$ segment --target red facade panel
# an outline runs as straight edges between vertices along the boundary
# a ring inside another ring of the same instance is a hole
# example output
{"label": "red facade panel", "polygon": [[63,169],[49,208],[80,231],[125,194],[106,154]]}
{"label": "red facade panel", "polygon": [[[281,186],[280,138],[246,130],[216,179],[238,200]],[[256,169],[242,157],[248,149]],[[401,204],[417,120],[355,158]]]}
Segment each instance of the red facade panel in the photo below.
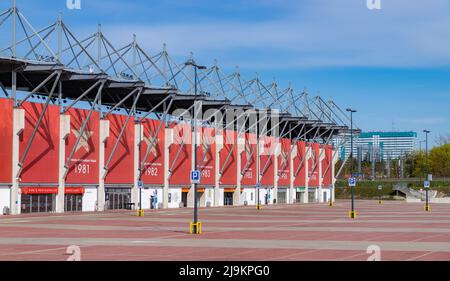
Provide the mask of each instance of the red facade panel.
{"label": "red facade panel", "polygon": [[125,123],[127,117],[123,115],[113,115],[113,114],[107,117],[110,122],[110,132],[105,144],[105,166],[107,163],[108,158],[112,155],[111,161],[108,167],[108,172],[105,179],[105,183],[110,184],[133,184],[134,170],[134,118],[130,118],[125,130],[119,141],[117,148],[114,154],[112,154],[114,146]]}
{"label": "red facade panel", "polygon": [[197,148],[197,166],[201,173],[201,185],[215,185],[215,178],[216,156],[215,128],[199,128],[200,136],[199,144]]}
{"label": "red facade panel", "polygon": [[309,179],[308,186],[311,187],[318,187],[319,185],[319,159],[320,155],[319,150],[319,144],[317,143],[313,143],[311,144],[307,144],[310,146],[311,156],[309,160],[308,167],[308,175]]}
{"label": "red facade panel", "polygon": [[291,148],[291,141],[292,140],[283,138],[284,139],[280,139],[280,154],[278,157],[278,170],[279,178],[278,185],[281,186],[290,186],[290,166],[291,158],[290,160]]}
{"label": "red facade panel", "polygon": [[[59,107],[50,105],[47,109],[26,157],[21,175],[21,181],[24,183],[58,183],[59,161],[59,132],[60,126]],[[20,137],[19,152],[21,160],[27,145],[37,124],[41,112],[43,112],[44,104],[25,102],[22,107],[25,112],[25,127]]]}
{"label": "red facade panel", "polygon": [[11,183],[12,179],[12,147],[13,115],[13,104],[11,100],[3,98],[0,98],[0,160],[0,183]]}
{"label": "red facade panel", "polygon": [[[225,130],[223,133],[223,147],[220,153],[220,165],[219,170],[223,172],[220,180],[220,184],[227,185],[236,185],[237,183],[237,131]],[[228,161],[226,160],[228,156]]]}
{"label": "red facade panel", "polygon": [[[239,171],[243,173],[241,184],[245,186],[255,186],[257,182],[257,166],[256,160],[257,151],[256,147],[257,142],[257,138],[255,134],[250,134],[246,133],[244,139],[245,137],[245,148],[241,155],[241,171]],[[251,154],[253,150],[253,155]]]}
{"label": "red facade panel", "polygon": [[293,161],[294,161],[294,170],[293,168],[294,174],[294,185],[298,187],[303,187],[306,185],[305,180],[306,165],[306,161],[304,161],[306,153],[306,143],[300,141],[296,143],[297,151]]}
{"label": "red facade panel", "polygon": [[260,157],[260,165],[261,181],[261,185],[270,186],[274,186],[274,175],[275,167],[274,163],[275,163],[274,159],[276,144],[276,139],[272,137],[267,136],[261,138],[263,142],[262,148],[260,152],[261,156]]}
{"label": "red facade panel", "polygon": [[324,187],[329,187],[332,183],[332,169],[331,165],[332,161],[332,148],[329,144],[325,146],[324,161],[323,159],[322,164],[323,181],[322,183]]}
{"label": "red facade panel", "polygon": [[[148,149],[149,151],[143,169],[142,173],[141,178],[145,184],[164,185],[164,151],[165,131],[165,127],[163,123],[161,129],[157,132],[162,122],[158,120],[148,119],[143,123],[143,140],[140,144],[140,164],[144,159]],[[152,142],[155,138],[156,142]]]}
{"label": "red facade panel", "polygon": [[[93,112],[84,131],[81,133],[81,128],[89,113],[90,112],[86,110],[70,108],[67,113],[70,117],[71,126],[70,127],[70,134],[65,143],[66,163],[72,151],[75,151],[69,164],[69,168],[66,179],[66,183],[71,184],[97,184],[99,180],[99,127],[100,118],[98,112]],[[81,135],[80,141],[76,147],[75,146],[77,139]]]}
{"label": "red facade panel", "polygon": [[[170,185],[190,185],[190,172],[192,169],[192,130],[190,124],[176,124],[172,126],[173,132],[173,139],[172,143],[169,148],[169,168],[173,167],[172,168],[172,174],[169,181]],[[177,154],[179,155],[177,159]]]}

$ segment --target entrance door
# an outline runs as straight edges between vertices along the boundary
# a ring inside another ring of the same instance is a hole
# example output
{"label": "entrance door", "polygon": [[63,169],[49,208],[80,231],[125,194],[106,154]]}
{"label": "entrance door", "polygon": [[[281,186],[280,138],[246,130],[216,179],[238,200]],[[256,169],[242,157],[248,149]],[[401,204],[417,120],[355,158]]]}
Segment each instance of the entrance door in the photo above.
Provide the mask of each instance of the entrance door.
{"label": "entrance door", "polygon": [[83,195],[81,194],[66,194],[65,197],[65,212],[78,212],[82,211],[82,199]]}
{"label": "entrance door", "polygon": [[188,192],[182,192],[182,206],[185,208],[187,208],[187,204]]}
{"label": "entrance door", "polygon": [[116,210],[131,209],[131,205],[129,204],[131,201],[131,189],[129,188],[109,188],[105,189],[105,195],[106,204],[110,210]]}
{"label": "entrance door", "polygon": [[327,202],[328,201],[327,197],[327,193],[325,192],[323,192],[323,202]]}
{"label": "entrance door", "polygon": [[21,212],[25,214],[28,213],[39,213],[54,212],[55,202],[55,195],[51,194],[21,194]]}
{"label": "entrance door", "polygon": [[316,193],[315,189],[311,189],[313,190],[309,190],[308,197],[308,202],[312,203],[316,202]]}
{"label": "entrance door", "polygon": [[301,203],[302,201],[303,192],[296,192],[296,203]]}
{"label": "entrance door", "polygon": [[278,196],[277,200],[278,198],[277,202],[280,204],[286,204],[286,202],[287,192],[284,190],[280,191],[278,191],[277,198]]}
{"label": "entrance door", "polygon": [[233,194],[235,193],[231,192],[224,192],[224,205],[227,206],[232,206],[233,204]]}

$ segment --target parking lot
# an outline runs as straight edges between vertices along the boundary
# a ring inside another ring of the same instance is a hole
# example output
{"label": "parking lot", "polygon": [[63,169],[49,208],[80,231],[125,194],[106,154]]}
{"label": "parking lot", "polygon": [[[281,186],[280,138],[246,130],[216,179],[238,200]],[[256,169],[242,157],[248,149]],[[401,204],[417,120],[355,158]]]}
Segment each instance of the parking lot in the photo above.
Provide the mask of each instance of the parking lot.
{"label": "parking lot", "polygon": [[450,260],[450,204],[432,204],[432,212],[424,213],[422,204],[399,202],[385,202],[379,206],[376,201],[356,201],[357,218],[354,222],[348,218],[350,201],[338,201],[333,208],[325,204],[264,206],[259,212],[253,207],[208,208],[199,210],[199,217],[203,224],[203,235],[189,235],[189,223],[193,217],[191,209],[175,209],[147,211],[144,217],[137,217],[133,211],[94,213],[8,216],[0,217],[0,260],[68,260],[71,256],[66,253],[68,247],[73,245],[79,247],[81,260],[156,261],[203,261],[240,261],[245,260],[270,261],[327,260],[366,260],[374,254],[367,252],[368,247],[379,247],[382,260]]}

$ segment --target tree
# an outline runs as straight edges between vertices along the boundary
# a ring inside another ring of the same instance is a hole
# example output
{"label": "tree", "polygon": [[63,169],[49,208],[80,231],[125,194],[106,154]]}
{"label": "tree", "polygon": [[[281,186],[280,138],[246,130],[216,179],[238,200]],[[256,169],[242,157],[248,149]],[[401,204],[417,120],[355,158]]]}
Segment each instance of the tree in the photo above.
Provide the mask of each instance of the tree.
{"label": "tree", "polygon": [[450,143],[437,147],[433,148],[430,152],[429,159],[430,170],[435,176],[442,177],[446,177],[450,176]]}

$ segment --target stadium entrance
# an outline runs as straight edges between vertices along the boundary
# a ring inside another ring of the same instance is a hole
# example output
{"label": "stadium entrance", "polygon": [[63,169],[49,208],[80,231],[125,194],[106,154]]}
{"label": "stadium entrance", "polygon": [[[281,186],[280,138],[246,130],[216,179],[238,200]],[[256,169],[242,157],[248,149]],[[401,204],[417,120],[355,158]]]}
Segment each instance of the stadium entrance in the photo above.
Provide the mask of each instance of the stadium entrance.
{"label": "stadium entrance", "polygon": [[58,192],[58,188],[54,187],[25,187],[21,189],[21,213],[25,214],[32,213],[47,213],[55,211],[55,203],[56,195]]}
{"label": "stadium entrance", "polygon": [[235,188],[225,188],[224,191],[224,206],[232,206],[233,204],[233,198],[235,190]]}
{"label": "stadium entrance", "polygon": [[278,187],[277,198],[277,203],[280,204],[286,204],[287,202],[287,188],[283,187]]}
{"label": "stadium entrance", "polygon": [[105,191],[105,206],[110,210],[114,210],[131,209],[131,188],[106,188]]}
{"label": "stadium entrance", "polygon": [[76,188],[78,187],[71,188],[67,188],[66,186],[65,190],[64,205],[65,212],[81,212],[82,210],[82,203],[84,191],[84,188]]}

